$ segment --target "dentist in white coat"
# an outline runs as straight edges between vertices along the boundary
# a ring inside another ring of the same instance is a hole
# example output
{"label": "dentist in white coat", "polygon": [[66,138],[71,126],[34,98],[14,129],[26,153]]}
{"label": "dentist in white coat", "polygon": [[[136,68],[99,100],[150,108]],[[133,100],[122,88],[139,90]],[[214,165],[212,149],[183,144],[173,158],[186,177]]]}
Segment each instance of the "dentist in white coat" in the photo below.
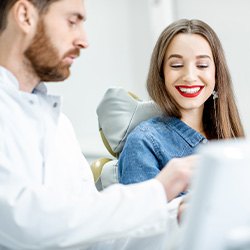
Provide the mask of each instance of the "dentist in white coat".
{"label": "dentist in white coat", "polygon": [[61,112],[61,97],[48,95],[44,82],[54,81],[62,81],[70,76],[70,67],[75,59],[80,55],[80,50],[88,47],[84,29],[85,13],[83,0],[1,0],[0,5],[0,249],[25,250],[90,249],[125,250],[149,250],[164,249],[169,235],[168,229],[171,224],[171,209],[168,204],[179,192],[187,189],[192,172],[194,158],[174,159],[155,179],[138,184],[125,186],[117,184],[101,192],[96,190],[91,171],[80,149],[70,122]]}

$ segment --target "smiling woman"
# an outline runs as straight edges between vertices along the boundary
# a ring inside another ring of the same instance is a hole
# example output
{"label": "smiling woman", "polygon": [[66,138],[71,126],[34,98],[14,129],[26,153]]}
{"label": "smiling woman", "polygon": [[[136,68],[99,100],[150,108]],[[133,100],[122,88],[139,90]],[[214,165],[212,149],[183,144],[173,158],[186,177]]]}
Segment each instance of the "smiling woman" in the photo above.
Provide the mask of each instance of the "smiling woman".
{"label": "smiling woman", "polygon": [[[205,101],[210,97],[215,87],[215,66],[211,49],[206,39],[199,35],[195,34],[187,34],[179,34],[174,37],[170,43],[166,52],[163,68],[166,88],[167,91],[177,104],[178,108],[181,113],[181,120],[193,128],[198,131],[204,131],[203,127],[202,118]],[[193,120],[192,124],[189,123]]]}
{"label": "smiling woman", "polygon": [[193,154],[199,144],[212,139],[219,139],[245,137],[235,102],[230,75],[221,44],[216,34],[211,27],[202,21],[181,19],[168,26],[161,34],[156,44],[152,55],[147,84],[149,94],[162,110],[163,116],[151,119],[140,124],[128,137],[119,159],[119,182],[126,184],[144,181],[157,175],[164,166],[173,158],[178,158]]}

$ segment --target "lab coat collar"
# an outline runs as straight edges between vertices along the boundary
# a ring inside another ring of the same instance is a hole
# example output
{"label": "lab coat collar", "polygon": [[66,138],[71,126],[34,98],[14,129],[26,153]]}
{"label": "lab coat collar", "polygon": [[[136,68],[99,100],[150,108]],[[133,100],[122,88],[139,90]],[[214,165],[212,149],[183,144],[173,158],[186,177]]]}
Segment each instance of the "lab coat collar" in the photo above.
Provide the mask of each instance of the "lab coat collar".
{"label": "lab coat collar", "polygon": [[[19,90],[19,83],[17,79],[12,72],[5,68],[1,66],[0,67],[0,82],[7,83],[8,85],[13,87]],[[32,92],[33,93],[38,93],[47,94],[47,88],[44,83],[45,82],[40,82],[35,88]]]}

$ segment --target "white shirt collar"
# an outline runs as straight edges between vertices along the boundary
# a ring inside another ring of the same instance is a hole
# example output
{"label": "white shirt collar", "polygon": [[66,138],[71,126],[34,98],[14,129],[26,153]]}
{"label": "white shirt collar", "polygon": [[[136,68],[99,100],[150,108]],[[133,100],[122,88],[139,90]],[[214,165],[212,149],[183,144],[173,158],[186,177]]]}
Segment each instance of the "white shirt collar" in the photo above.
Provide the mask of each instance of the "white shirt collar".
{"label": "white shirt collar", "polygon": [[[11,85],[17,89],[19,89],[19,83],[17,79],[12,72],[1,66],[0,67],[0,81],[1,81],[6,84],[6,83],[10,85]],[[33,91],[33,93],[37,93],[39,92],[43,94],[47,94],[47,88],[44,82],[40,82],[35,88]]]}

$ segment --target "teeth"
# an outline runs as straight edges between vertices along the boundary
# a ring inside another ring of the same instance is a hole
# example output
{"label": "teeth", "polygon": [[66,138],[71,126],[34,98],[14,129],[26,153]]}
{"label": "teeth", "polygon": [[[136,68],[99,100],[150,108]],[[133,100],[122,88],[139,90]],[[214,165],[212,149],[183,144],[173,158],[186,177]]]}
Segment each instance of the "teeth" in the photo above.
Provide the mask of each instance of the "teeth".
{"label": "teeth", "polygon": [[201,88],[201,87],[187,88],[179,87],[179,89],[180,91],[185,93],[192,94],[197,93]]}

